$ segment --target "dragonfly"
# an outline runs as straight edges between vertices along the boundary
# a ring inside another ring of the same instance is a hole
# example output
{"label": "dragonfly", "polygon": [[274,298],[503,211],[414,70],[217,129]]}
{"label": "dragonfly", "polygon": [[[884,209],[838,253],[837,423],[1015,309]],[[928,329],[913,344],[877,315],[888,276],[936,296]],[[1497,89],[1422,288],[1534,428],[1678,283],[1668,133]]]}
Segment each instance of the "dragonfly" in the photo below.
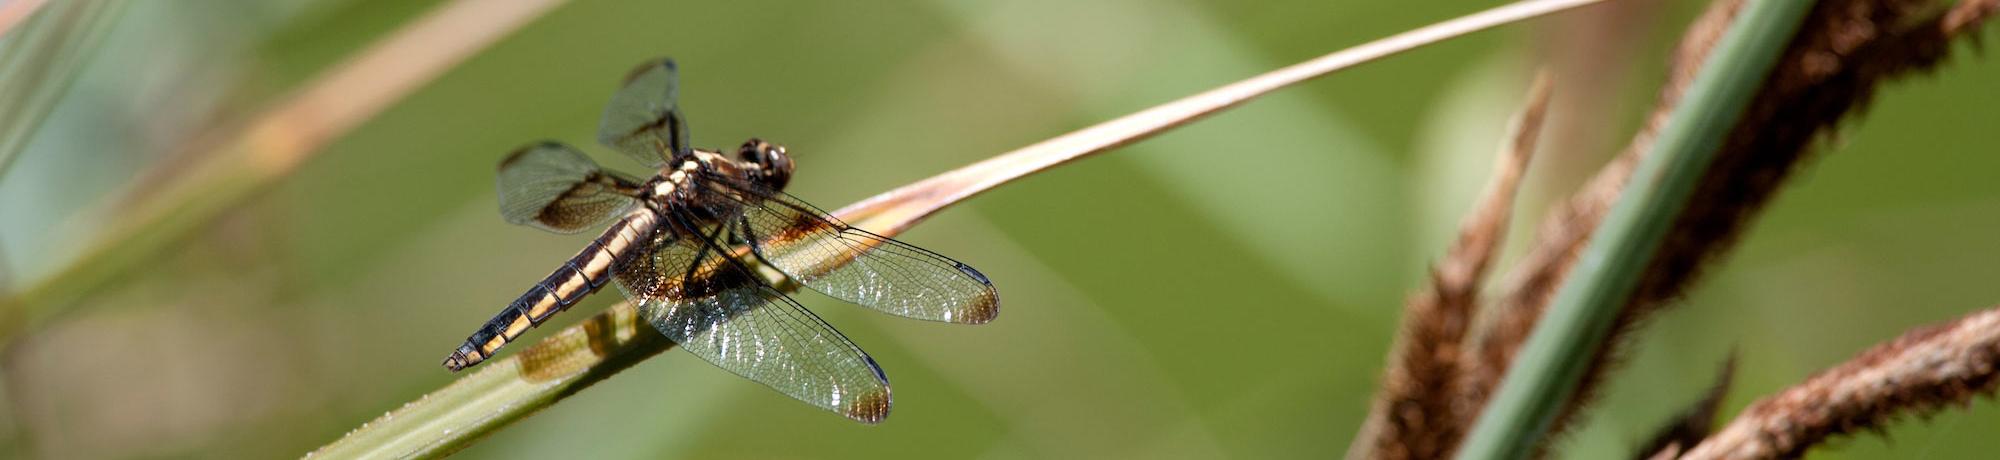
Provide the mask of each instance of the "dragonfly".
{"label": "dragonfly", "polygon": [[864,423],[880,423],[888,415],[892,396],[886,374],[866,352],[773,284],[773,278],[892,315],[948,323],[983,324],[998,316],[998,292],[984,274],[949,257],[851,226],[783,190],[795,169],[785,147],[753,137],[731,153],[690,147],[686,120],[678,105],[678,70],[673,59],[658,59],[641,65],[628,74],[603,111],[597,141],[658,171],[645,181],[600,167],[577,149],[555,141],[536,142],[515,150],[498,165],[500,214],[509,222],[569,235],[610,223],[596,239],[484,324],[442,362],[455,372],[484,362],[511,341],[608,284],[616,284],[654,328],[683,349],[715,365],[804,402]]}

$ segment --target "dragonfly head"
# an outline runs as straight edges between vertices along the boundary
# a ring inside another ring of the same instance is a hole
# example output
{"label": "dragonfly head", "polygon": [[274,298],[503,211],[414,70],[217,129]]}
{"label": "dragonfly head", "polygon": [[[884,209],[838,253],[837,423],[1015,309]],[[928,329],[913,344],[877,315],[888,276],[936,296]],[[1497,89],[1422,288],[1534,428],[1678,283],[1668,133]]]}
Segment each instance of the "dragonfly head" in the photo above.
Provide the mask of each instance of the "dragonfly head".
{"label": "dragonfly head", "polygon": [[774,190],[783,190],[795,168],[784,147],[756,138],[752,138],[744,143],[737,152],[737,158],[743,165],[757,165],[755,171],[749,173],[752,179],[760,182]]}

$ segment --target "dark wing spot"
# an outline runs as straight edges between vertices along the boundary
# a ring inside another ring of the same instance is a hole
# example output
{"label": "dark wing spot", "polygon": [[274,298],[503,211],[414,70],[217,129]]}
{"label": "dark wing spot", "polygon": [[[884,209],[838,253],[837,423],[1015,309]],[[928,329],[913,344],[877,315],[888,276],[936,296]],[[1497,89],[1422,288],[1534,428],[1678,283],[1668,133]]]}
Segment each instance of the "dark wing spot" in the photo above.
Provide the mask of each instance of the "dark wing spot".
{"label": "dark wing spot", "polygon": [[664,67],[671,71],[677,71],[677,66],[675,62],[672,58],[663,57],[654,60],[648,61],[639,65],[630,71],[621,81],[621,85],[628,85],[634,80],[648,71],[656,67]]}
{"label": "dark wing spot", "polygon": [[[744,288],[757,282],[741,271],[725,265],[731,262],[717,260],[702,267],[691,268],[692,271],[687,278],[687,284],[681,292],[687,299],[672,299],[682,301],[717,296],[723,293]],[[713,255],[717,257],[726,258],[726,255]]]}
{"label": "dark wing spot", "polygon": [[809,236],[814,233],[828,229],[830,225],[825,221],[807,212],[799,211],[792,213],[791,220],[778,234],[769,236],[777,241],[786,242],[796,241]]}
{"label": "dark wing spot", "polygon": [[845,416],[853,420],[869,424],[878,424],[885,420],[889,413],[892,405],[891,396],[885,387],[883,392],[863,394],[845,409]]}
{"label": "dark wing spot", "polygon": [[[670,111],[662,116],[644,125],[638,126],[624,135],[623,139],[629,140],[651,132],[665,130],[668,135],[668,142],[677,142],[683,135],[680,131],[682,124],[679,120],[678,112]],[[677,155],[682,152],[669,152]],[[679,147],[676,145],[668,147]]]}
{"label": "dark wing spot", "polygon": [[871,392],[859,395],[844,408],[844,415],[854,420],[865,423],[874,424],[882,422],[889,414],[892,404],[892,396],[886,375],[871,357],[863,355],[867,366],[878,380],[883,383],[879,392]]}
{"label": "dark wing spot", "polygon": [[594,210],[580,210],[573,206],[567,206],[563,203],[599,193],[605,186],[606,181],[615,183],[615,179],[606,176],[601,172],[593,172],[577,182],[541,209],[535,219],[544,224],[560,228],[581,227],[585,220],[594,217]]}
{"label": "dark wing spot", "polygon": [[963,263],[957,263],[956,268],[962,273],[984,285],[986,289],[968,305],[967,314],[961,318],[955,318],[954,321],[966,324],[983,324],[991,321],[997,317],[999,308],[998,290],[992,288],[992,282],[982,273]]}

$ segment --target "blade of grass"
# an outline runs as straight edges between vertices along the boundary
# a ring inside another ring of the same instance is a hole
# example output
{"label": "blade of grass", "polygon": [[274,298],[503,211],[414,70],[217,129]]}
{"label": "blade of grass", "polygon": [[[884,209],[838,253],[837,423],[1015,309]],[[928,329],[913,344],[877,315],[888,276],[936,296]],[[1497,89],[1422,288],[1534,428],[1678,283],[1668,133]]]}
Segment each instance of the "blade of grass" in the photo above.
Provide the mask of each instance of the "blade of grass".
{"label": "blade of grass", "polygon": [[29,325],[121,274],[283,178],[327,143],[347,133],[427,82],[559,4],[562,0],[487,2],[463,0],[444,4],[328,71],[295,94],[245,124],[228,126],[197,140],[186,160],[164,162],[104,205],[97,212],[109,226],[79,255],[38,280],[22,280],[29,284],[13,296],[0,301],[0,343]]}
{"label": "blade of grass", "polygon": [[1698,72],[1685,103],[1672,115],[1652,151],[1638,166],[1634,176],[1582,254],[1567,282],[1559,289],[1544,319],[1539,323],[1490,404],[1480,417],[1457,457],[1463,459],[1523,458],[1529,454],[1575,389],[1576,383],[1638,281],[1637,276],[1645,267],[1707,166],[1723,136],[1728,133],[1813,3],[1801,0],[1756,0],[1745,9]]}
{"label": "blade of grass", "polygon": [[[0,43],[0,177],[4,177],[12,162],[33,138],[35,132],[67,91],[120,14],[126,2],[74,1],[59,4],[40,12],[35,21]],[[21,1],[0,6],[0,36],[4,36],[12,26],[26,19],[41,2]]]}
{"label": "blade of grass", "polygon": [[569,327],[505,359],[487,363],[485,367],[348,433],[341,439],[306,456],[326,458],[437,458],[456,452],[492,432],[545,407],[646,358],[671,348],[674,344],[655,332],[629,303],[620,303],[576,326]]}
{"label": "blade of grass", "polygon": [[[390,457],[428,458],[446,455],[670,347],[672,343],[653,335],[628,303],[622,303],[575,326],[571,326],[521,352],[491,362],[451,384],[365,424],[310,455],[335,458]],[[1488,10],[1371,42],[1171,102],[1044,141],[868,198],[834,212],[837,218],[892,238],[938,211],[997,186],[1055,166],[1141,140],[1268,93],[1328,73],[1468,33],[1586,5],[1604,0],[1530,0]],[[633,336],[627,331],[648,331]]]}
{"label": "blade of grass", "polygon": [[[902,230],[944,207],[983,192],[1018,177],[1147,138],[1167,130],[1251,100],[1266,93],[1336,71],[1468,33],[1600,2],[1606,0],[1529,0],[1505,5],[1386,37],[1177,100],[1050,139],[856,203],[845,210],[860,215],[854,222],[862,227]],[[918,197],[930,197],[932,206],[891,206]]]}

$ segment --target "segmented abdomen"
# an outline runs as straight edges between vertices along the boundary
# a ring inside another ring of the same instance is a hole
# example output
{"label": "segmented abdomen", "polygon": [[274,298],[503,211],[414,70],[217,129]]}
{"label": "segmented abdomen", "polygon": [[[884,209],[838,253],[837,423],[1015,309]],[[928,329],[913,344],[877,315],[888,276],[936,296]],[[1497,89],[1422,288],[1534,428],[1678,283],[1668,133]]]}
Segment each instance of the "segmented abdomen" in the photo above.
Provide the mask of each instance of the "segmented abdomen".
{"label": "segmented abdomen", "polygon": [[539,282],[475,332],[443,362],[445,366],[454,371],[475,365],[489,358],[502,347],[528,330],[601,288],[611,280],[610,270],[636,248],[637,244],[651,235],[658,225],[658,216],[650,209],[641,208],[628,214],[543,280]]}

